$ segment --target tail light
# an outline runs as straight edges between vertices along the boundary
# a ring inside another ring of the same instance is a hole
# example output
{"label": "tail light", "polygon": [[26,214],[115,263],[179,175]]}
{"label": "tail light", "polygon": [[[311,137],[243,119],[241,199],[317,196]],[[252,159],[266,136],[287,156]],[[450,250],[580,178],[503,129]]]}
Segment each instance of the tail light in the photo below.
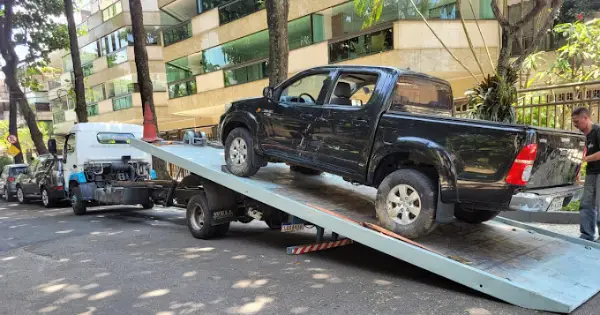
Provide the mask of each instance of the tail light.
{"label": "tail light", "polygon": [[529,144],[522,149],[519,153],[514,161],[506,179],[507,183],[512,185],[525,186],[530,179],[531,173],[537,154],[537,144]]}
{"label": "tail light", "polygon": [[587,148],[585,145],[584,147],[582,159],[582,161],[579,165],[576,172],[576,182],[579,182],[580,180],[581,170],[583,166],[583,159],[587,154]]}
{"label": "tail light", "polygon": [[13,177],[8,177],[8,181],[10,182],[14,182],[15,180],[15,178]]}
{"label": "tail light", "polygon": [[63,190],[63,186],[55,186],[55,190],[59,190],[59,191]]}

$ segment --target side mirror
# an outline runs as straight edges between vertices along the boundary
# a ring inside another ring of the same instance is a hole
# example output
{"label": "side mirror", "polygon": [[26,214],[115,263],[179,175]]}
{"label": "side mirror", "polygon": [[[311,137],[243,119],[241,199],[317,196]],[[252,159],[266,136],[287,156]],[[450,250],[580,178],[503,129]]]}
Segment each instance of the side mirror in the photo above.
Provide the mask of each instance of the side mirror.
{"label": "side mirror", "polygon": [[49,152],[54,155],[58,154],[57,153],[57,144],[55,139],[49,139],[47,144]]}
{"label": "side mirror", "polygon": [[273,93],[274,89],[272,87],[268,86],[263,89],[263,96],[268,99],[271,100],[273,100]]}

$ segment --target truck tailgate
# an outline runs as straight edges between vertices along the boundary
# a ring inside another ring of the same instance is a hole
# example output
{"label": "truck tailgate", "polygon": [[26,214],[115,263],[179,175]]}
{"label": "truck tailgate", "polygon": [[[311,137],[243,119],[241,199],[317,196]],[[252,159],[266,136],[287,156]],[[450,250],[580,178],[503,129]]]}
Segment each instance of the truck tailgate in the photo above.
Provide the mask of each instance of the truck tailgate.
{"label": "truck tailgate", "polygon": [[536,142],[538,146],[537,155],[533,168],[531,177],[528,183],[527,187],[532,188],[555,187],[564,185],[573,184],[576,180],[579,165],[581,164],[585,146],[585,136],[574,132],[537,128],[533,128],[536,133]]}

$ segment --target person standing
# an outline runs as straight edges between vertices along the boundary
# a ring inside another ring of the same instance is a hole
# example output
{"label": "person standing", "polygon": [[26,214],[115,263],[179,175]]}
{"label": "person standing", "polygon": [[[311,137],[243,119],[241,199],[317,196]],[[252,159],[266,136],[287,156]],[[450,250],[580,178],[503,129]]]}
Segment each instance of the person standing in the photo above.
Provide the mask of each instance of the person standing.
{"label": "person standing", "polygon": [[600,225],[598,221],[598,208],[600,204],[600,126],[592,122],[588,109],[583,106],[574,110],[572,114],[572,121],[574,126],[585,134],[587,153],[582,161],[587,162],[583,196],[581,197],[580,216],[580,238],[592,241],[595,239],[596,226],[598,225],[600,231]]}

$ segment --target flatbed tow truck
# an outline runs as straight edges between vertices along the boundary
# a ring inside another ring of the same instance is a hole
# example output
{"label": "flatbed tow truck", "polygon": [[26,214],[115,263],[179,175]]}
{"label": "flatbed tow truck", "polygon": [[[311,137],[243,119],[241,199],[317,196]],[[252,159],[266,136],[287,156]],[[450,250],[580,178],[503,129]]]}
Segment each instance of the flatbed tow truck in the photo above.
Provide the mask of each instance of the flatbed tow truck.
{"label": "flatbed tow truck", "polygon": [[[407,239],[379,227],[372,209],[376,191],[372,188],[353,185],[334,175],[310,176],[292,172],[283,164],[269,164],[251,178],[239,177],[228,173],[224,163],[224,149],[209,145],[191,145],[193,141],[175,142],[158,141],[151,143],[132,138],[131,146],[191,172],[177,187],[168,191],[167,202],[172,199],[180,204],[187,204],[187,221],[193,236],[200,238],[226,234],[230,221],[241,221],[238,210],[256,219],[262,219],[254,210],[252,204],[265,209],[278,210],[284,215],[281,223],[268,222],[266,216],[262,217],[270,227],[288,231],[305,224],[314,225],[317,229],[317,243],[287,248],[288,254],[301,254],[349,244],[356,242],[372,248],[471,288],[509,303],[526,308],[561,313],[570,313],[600,291],[600,244],[566,236],[499,217],[483,224],[473,225],[456,221],[442,225],[430,235],[414,240]],[[240,199],[246,200],[246,209],[233,209]],[[333,240],[324,240],[324,230],[332,231]],[[198,234],[199,223],[211,225]],[[194,207],[202,209],[194,212]]]}

